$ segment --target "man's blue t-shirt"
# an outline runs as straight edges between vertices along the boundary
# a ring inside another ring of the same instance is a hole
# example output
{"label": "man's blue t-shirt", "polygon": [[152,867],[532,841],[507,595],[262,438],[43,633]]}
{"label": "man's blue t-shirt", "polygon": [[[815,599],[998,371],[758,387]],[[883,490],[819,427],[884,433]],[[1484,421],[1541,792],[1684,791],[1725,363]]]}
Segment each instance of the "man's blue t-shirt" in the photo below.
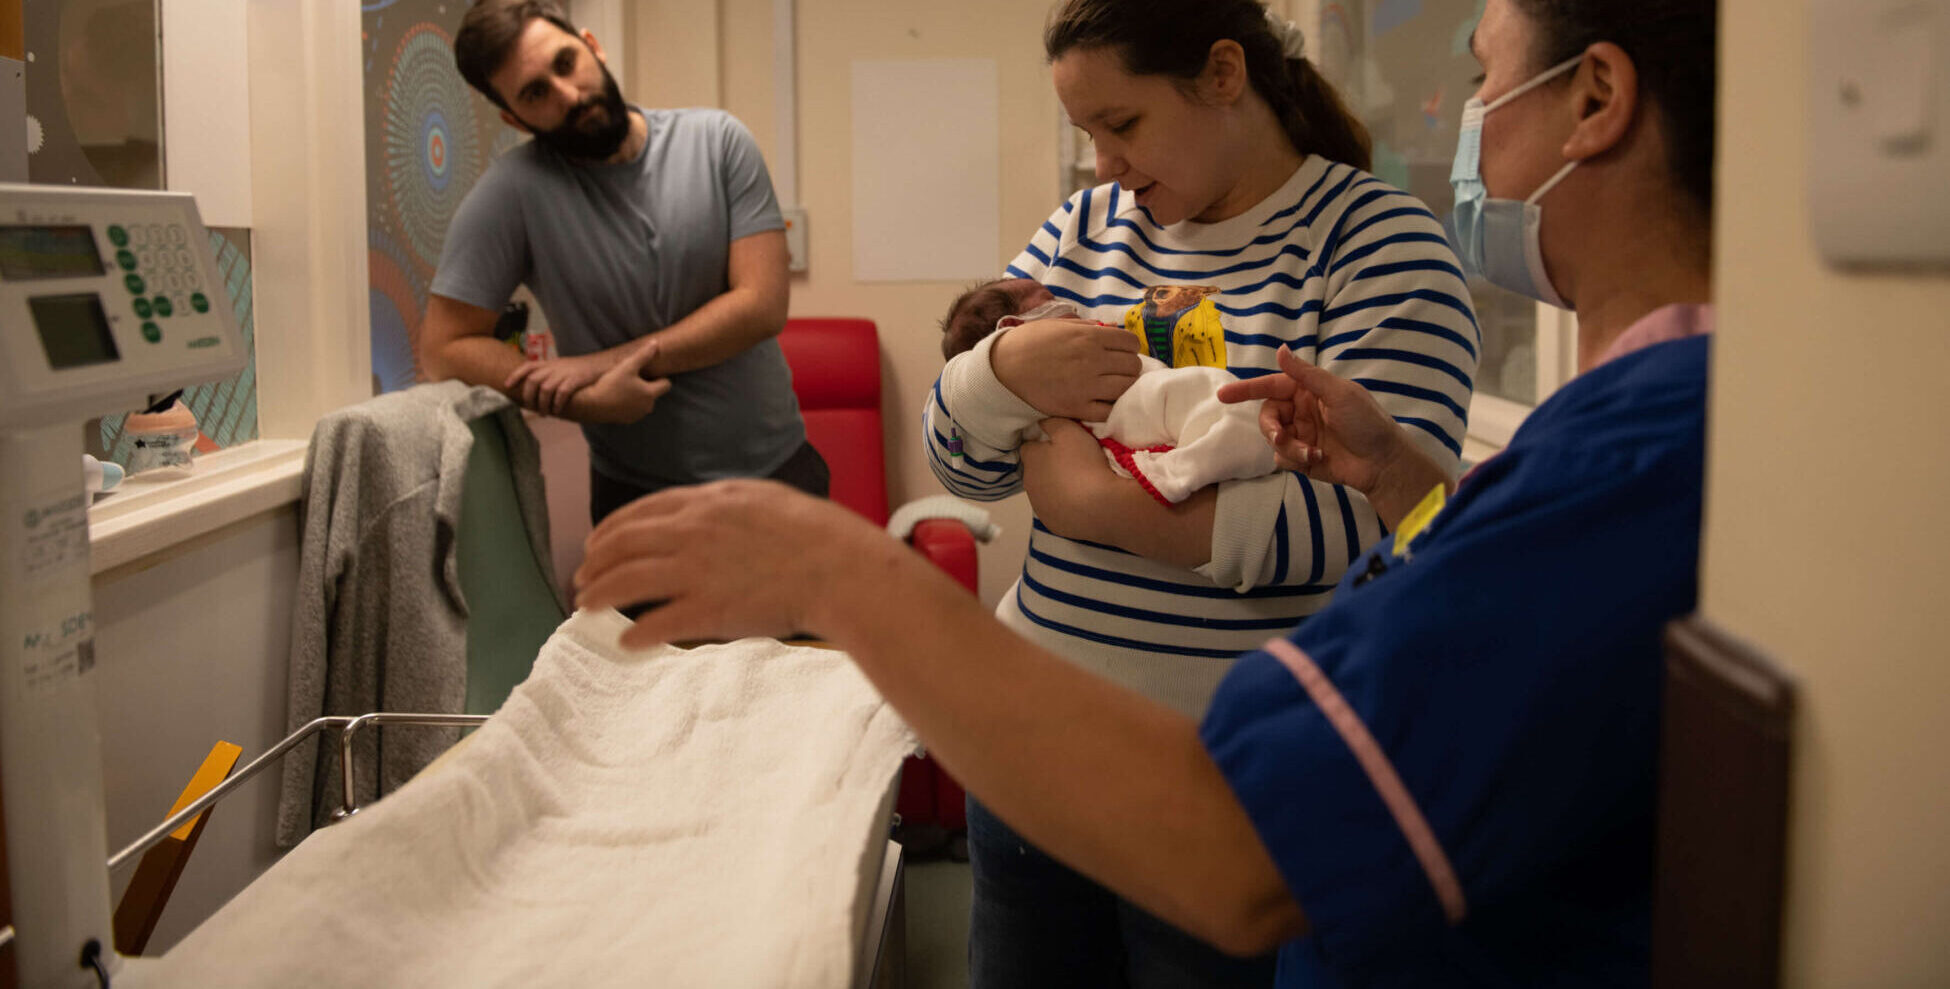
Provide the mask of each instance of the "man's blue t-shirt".
{"label": "man's blue t-shirt", "polygon": [[[1351,567],[1332,605],[1292,634],[1286,662],[1265,650],[1242,658],[1222,686],[1201,728],[1205,743],[1247,810],[1313,929],[1282,949],[1279,986],[1642,985],[1648,978],[1654,799],[1664,624],[1694,609],[1701,511],[1708,342],[1704,337],[1659,344],[1608,362],[1577,379],[1535,411],[1507,448],[1469,478],[1401,556],[1389,537]],[[1391,772],[1406,798],[1387,802]]]}

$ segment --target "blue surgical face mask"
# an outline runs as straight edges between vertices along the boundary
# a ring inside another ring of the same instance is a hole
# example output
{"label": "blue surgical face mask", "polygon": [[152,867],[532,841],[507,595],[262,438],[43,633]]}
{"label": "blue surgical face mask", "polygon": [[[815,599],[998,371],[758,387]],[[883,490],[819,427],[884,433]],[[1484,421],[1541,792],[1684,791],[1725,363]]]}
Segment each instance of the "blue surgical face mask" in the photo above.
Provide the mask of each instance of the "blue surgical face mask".
{"label": "blue surgical face mask", "polygon": [[1480,170],[1482,125],[1487,114],[1575,67],[1582,61],[1582,54],[1551,67],[1487,105],[1473,97],[1465,103],[1459,140],[1451,176],[1454,198],[1455,247],[1466,270],[1498,286],[1561,308],[1568,308],[1547,277],[1540,246],[1541,198],[1575,168],[1578,162],[1571,161],[1523,201],[1489,198]]}

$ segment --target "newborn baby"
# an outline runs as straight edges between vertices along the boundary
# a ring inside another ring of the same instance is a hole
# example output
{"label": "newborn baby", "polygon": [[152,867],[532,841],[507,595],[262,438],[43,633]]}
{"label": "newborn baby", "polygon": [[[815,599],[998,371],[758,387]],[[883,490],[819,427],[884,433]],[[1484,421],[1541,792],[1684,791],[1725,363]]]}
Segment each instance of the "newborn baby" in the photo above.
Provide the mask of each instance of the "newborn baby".
{"label": "newborn baby", "polygon": [[[1139,354],[1142,372],[1115,403],[1106,422],[1085,424],[1098,439],[1116,472],[1139,482],[1157,501],[1175,505],[1203,487],[1227,480],[1261,476],[1277,470],[1273,450],[1257,430],[1258,402],[1224,404],[1215,397],[1219,386],[1236,379],[1223,368],[1203,366],[1171,367],[1151,356]],[[1077,307],[1057,299],[1048,289],[1031,279],[1003,279],[976,286],[955,300],[942,324],[944,357],[952,358],[969,350],[989,334],[1034,320],[1055,318],[1088,319]]]}

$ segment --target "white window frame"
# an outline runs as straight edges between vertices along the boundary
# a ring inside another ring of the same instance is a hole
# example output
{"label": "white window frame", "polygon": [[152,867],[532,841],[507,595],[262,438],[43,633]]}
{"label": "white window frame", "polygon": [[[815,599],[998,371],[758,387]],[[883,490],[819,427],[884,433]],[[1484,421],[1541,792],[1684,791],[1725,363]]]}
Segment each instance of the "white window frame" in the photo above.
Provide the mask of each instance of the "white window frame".
{"label": "white window frame", "polygon": [[[1536,312],[1537,403],[1541,403],[1577,373],[1577,324],[1574,314],[1538,302]],[[1475,463],[1506,446],[1515,432],[1535,406],[1477,392],[1473,395],[1464,447],[1464,458]],[[1269,8],[1300,24],[1310,40],[1319,36],[1323,0],[1267,0]]]}
{"label": "white window frame", "polygon": [[100,503],[91,514],[92,567],[97,573],[188,541],[262,512],[297,501],[307,440],[320,417],[371,396],[370,330],[360,10],[344,0],[245,0],[248,46],[244,83],[249,86],[252,256],[260,440],[202,459],[194,476],[182,482],[137,485]]}
{"label": "white window frame", "polygon": [[[1541,303],[1536,303],[1536,370],[1537,404],[1541,403],[1576,375],[1577,359],[1577,323],[1574,313]],[[1467,436],[1491,451],[1502,449],[1535,406],[1477,391],[1472,399]]]}

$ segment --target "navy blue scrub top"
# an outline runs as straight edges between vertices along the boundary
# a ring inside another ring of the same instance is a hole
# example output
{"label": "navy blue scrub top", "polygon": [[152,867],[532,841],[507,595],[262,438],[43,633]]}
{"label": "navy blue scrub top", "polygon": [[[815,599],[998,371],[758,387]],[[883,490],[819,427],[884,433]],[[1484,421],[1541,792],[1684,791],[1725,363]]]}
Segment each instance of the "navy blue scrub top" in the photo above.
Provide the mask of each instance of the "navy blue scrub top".
{"label": "navy blue scrub top", "polygon": [[1701,512],[1708,338],[1658,344],[1612,360],[1575,380],[1535,411],[1506,448],[1469,478],[1401,556],[1388,536],[1349,569],[1332,605],[1292,633],[1286,661],[1265,650],[1243,656],[1221,687],[1201,728],[1204,742],[1241,800],[1313,929],[1280,951],[1279,987],[1362,986],[1644,985],[1649,976],[1649,923],[1662,626],[1694,609]]}

